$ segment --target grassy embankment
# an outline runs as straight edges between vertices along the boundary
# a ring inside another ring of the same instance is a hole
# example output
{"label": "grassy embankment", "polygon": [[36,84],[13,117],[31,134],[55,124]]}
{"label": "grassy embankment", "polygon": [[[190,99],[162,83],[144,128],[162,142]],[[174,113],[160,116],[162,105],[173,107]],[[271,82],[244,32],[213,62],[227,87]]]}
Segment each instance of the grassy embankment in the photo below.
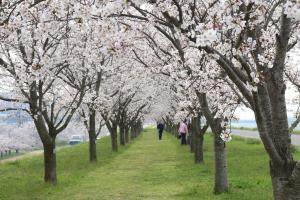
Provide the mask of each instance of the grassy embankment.
{"label": "grassy embankment", "polygon": [[[232,127],[232,129],[247,130],[253,131],[257,131],[259,129],[255,128],[243,127]],[[295,130],[291,133],[293,134],[300,135],[300,130]]]}
{"label": "grassy embankment", "polygon": [[[152,129],[146,129],[142,136],[130,145],[122,148],[118,153],[111,152],[110,141],[108,137],[98,141],[98,149],[99,161],[95,164],[88,164],[88,144],[83,144],[68,148],[58,150],[58,184],[54,186],[44,184],[42,179],[43,171],[43,161],[41,155],[8,163],[0,164],[0,199],[7,200],[35,200],[59,199],[68,200],[90,199],[109,200],[137,200],[152,199],[188,200],[199,199],[203,200],[222,199],[245,200],[249,199],[258,200],[266,200],[272,198],[271,184],[268,172],[268,159],[261,144],[248,139],[238,138],[227,144],[228,150],[228,158],[230,190],[228,194],[216,195],[212,194],[214,167],[212,145],[212,137],[207,135],[205,139],[205,165],[195,165],[188,147],[179,145],[177,140],[169,135],[165,135],[162,141],[157,141],[156,130]],[[295,153],[296,157],[300,159],[300,153]]]}
{"label": "grassy embankment", "polygon": [[[32,154],[36,154],[38,152],[42,150],[42,146],[38,146],[33,149],[29,150],[22,150],[18,152],[14,151],[16,150],[11,150],[11,154],[10,154],[3,152],[3,156],[1,157],[0,155],[0,162],[6,162],[7,160],[11,160],[18,159],[20,157],[26,157]],[[56,140],[56,147],[60,148],[69,146],[68,145],[68,142],[64,140]]]}
{"label": "grassy embankment", "polygon": [[9,154],[7,153],[6,155],[4,151],[2,157],[0,155],[0,161],[3,160],[15,157],[23,155],[25,152],[20,152],[16,153],[15,151],[11,151],[11,154]]}

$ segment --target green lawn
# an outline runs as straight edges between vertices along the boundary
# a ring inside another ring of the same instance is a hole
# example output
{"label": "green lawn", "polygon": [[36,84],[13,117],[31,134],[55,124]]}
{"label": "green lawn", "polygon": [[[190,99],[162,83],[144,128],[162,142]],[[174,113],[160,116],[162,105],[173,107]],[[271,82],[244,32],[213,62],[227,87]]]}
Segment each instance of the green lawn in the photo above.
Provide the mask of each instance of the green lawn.
{"label": "green lawn", "polygon": [[[155,129],[147,129],[137,140],[127,147],[121,148],[118,153],[112,153],[110,149],[110,139],[106,137],[98,142],[99,163],[95,164],[88,164],[88,146],[85,144],[58,150],[58,182],[57,186],[48,185],[43,183],[43,159],[38,156],[0,165],[0,200],[7,200],[34,200],[39,199],[43,200],[52,199],[75,200],[81,199],[118,200],[134,200],[155,199],[162,200],[167,199],[174,200],[178,199],[187,200],[199,199],[204,200],[218,199],[265,200],[272,198],[270,179],[268,175],[268,160],[261,144],[236,139],[228,144],[228,157],[230,190],[228,194],[216,195],[212,194],[214,167],[212,147],[212,139],[208,134],[205,139],[205,165],[197,165],[193,164],[193,157],[187,146],[180,146],[175,138],[165,133],[162,141],[158,141]],[[300,157],[298,152],[296,157]]]}

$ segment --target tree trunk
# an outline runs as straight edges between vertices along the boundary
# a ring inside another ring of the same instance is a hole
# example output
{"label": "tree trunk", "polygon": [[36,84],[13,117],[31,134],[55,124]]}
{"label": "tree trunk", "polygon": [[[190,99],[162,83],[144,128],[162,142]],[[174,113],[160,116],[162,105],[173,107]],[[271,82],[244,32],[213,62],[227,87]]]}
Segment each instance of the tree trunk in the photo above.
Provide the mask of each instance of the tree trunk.
{"label": "tree trunk", "polygon": [[276,164],[271,161],[270,162],[270,171],[272,182],[274,198],[276,200],[299,200],[300,198],[300,162],[281,165]]}
{"label": "tree trunk", "polygon": [[195,163],[204,163],[204,159],[203,148],[204,139],[203,134],[198,134],[200,135],[197,135],[195,139],[196,139],[195,142]]}
{"label": "tree trunk", "polygon": [[298,161],[294,167],[293,171],[290,177],[289,178],[289,182],[288,186],[289,188],[285,190],[287,190],[289,194],[289,200],[299,200],[300,198],[300,162]]}
{"label": "tree trunk", "polygon": [[125,143],[128,144],[129,142],[129,128],[127,125],[125,128]]}
{"label": "tree trunk", "polygon": [[118,139],[117,132],[117,127],[113,127],[112,129],[111,136],[112,150],[113,151],[117,152],[118,150],[118,144],[117,137]]}
{"label": "tree trunk", "polygon": [[[196,141],[197,143],[196,139],[197,135],[196,131],[197,133],[196,121],[196,117],[193,117],[191,121],[191,129],[190,133],[191,137],[191,152],[195,153],[196,154],[196,144],[197,146]],[[196,161],[196,155],[195,156],[195,163]]]}
{"label": "tree trunk", "polygon": [[56,155],[55,142],[57,133],[56,132],[53,127],[49,127],[49,129],[47,129],[41,116],[39,114],[37,120],[34,119],[35,126],[43,144],[44,154],[44,181],[47,183],[57,184],[56,165]]}
{"label": "tree trunk", "polygon": [[117,136],[118,138],[117,129],[117,123],[115,121],[111,120],[108,120],[106,117],[105,121],[106,119],[106,126],[108,129],[110,134],[112,147],[112,151],[118,152],[116,151],[118,151],[118,147]]}
{"label": "tree trunk", "polygon": [[97,158],[96,143],[96,136],[89,136],[89,154],[90,162],[97,162]]}
{"label": "tree trunk", "polygon": [[282,77],[274,83],[273,80],[273,76],[280,76],[276,70],[273,74],[269,74],[266,78],[269,82],[267,84],[258,86],[258,93],[255,100],[256,106],[254,111],[260,136],[270,159],[270,173],[272,182],[273,194],[275,200],[289,200],[300,199],[300,178],[298,169],[293,160],[293,156],[291,152],[291,142],[288,125],[288,122],[285,98],[285,86]]}
{"label": "tree trunk", "polygon": [[214,192],[217,193],[221,193],[228,192],[228,188],[227,169],[227,165],[226,148],[225,143],[220,137],[220,135],[222,131],[221,123],[221,119],[219,118],[214,118],[214,116],[210,110],[208,105],[207,98],[205,93],[198,93],[197,95],[199,99],[202,109],[203,113],[211,128],[214,135],[214,142],[215,164],[215,181]]}
{"label": "tree trunk", "polygon": [[201,128],[201,118],[202,114],[200,113],[199,112],[197,116],[192,118],[192,125],[191,127],[193,136],[193,140],[191,144],[194,146],[193,148],[195,155],[195,163],[204,163],[203,142],[204,144],[204,135],[206,131],[208,126],[206,125],[203,126],[203,128]]}
{"label": "tree trunk", "polygon": [[132,125],[130,131],[130,139],[133,140],[135,139],[135,130],[134,125]]}
{"label": "tree trunk", "polygon": [[178,132],[175,126],[173,127],[172,128],[172,135],[177,136]]}
{"label": "tree trunk", "polygon": [[194,128],[190,134],[191,141],[190,148],[191,152],[194,153],[195,152],[195,148],[196,144],[195,145],[196,139],[196,135],[194,130]]}
{"label": "tree trunk", "polygon": [[56,184],[57,180],[56,171],[56,157],[55,142],[55,138],[54,138],[52,143],[46,144],[44,144],[44,181],[48,183]]}
{"label": "tree trunk", "polygon": [[[191,145],[191,141],[192,139],[190,134],[189,134],[186,136],[187,142],[188,143],[186,144]],[[188,133],[190,133],[191,133],[193,128],[191,123],[188,123],[187,127],[188,125]],[[176,137],[176,134],[175,135]]]}
{"label": "tree trunk", "polygon": [[288,179],[289,175],[288,174],[288,170],[286,170],[282,169],[282,166],[277,166],[273,164],[270,160],[270,171],[272,182],[273,189],[274,199],[279,200],[288,200],[288,192],[286,186],[288,183]]}
{"label": "tree trunk", "polygon": [[120,137],[120,145],[123,145],[124,147],[125,143],[125,129],[124,125],[120,125],[119,127],[120,129],[120,133],[119,131]]}
{"label": "tree trunk", "polygon": [[89,112],[90,116],[89,114],[89,154],[90,162],[96,162],[97,160],[96,143],[96,111],[94,109],[90,109]]}
{"label": "tree trunk", "polygon": [[225,143],[220,137],[220,132],[218,133],[214,133],[214,141],[215,161],[215,182],[214,191],[216,194],[221,193],[228,192],[228,187],[227,172],[227,168],[226,149]]}
{"label": "tree trunk", "polygon": [[[257,126],[259,130],[260,136],[270,157],[270,174],[272,182],[273,194],[275,200],[300,200],[300,162],[294,162],[290,148],[290,137],[288,131],[288,125],[287,116],[281,113],[286,113],[285,109],[285,102],[284,105],[277,106],[284,110],[275,112],[275,108],[272,112],[272,117],[269,115],[271,107],[264,106],[264,110],[258,111],[256,113]],[[276,158],[276,156],[273,156],[272,151],[275,147],[277,152],[279,152],[279,158],[284,158],[281,160]],[[268,139],[269,135],[274,138],[272,142],[276,146],[271,146]],[[273,93],[273,104],[280,102],[275,98]],[[260,107],[264,105],[261,97],[260,99],[261,103]],[[271,120],[268,118],[272,118],[272,123],[265,123]]]}

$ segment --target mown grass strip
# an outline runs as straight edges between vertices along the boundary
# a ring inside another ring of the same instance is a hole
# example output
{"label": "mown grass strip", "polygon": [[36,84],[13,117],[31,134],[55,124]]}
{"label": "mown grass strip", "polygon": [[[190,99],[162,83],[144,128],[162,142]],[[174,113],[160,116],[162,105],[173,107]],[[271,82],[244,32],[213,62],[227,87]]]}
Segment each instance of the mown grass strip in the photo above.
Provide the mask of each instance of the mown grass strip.
{"label": "mown grass strip", "polygon": [[[46,200],[51,199],[76,200],[83,199],[108,200],[167,199],[174,200],[179,199],[188,200],[199,199],[203,200],[220,199],[263,200],[272,199],[271,183],[268,170],[268,159],[261,144],[235,139],[231,142],[227,143],[230,191],[226,194],[216,195],[212,194],[214,178],[213,144],[211,135],[205,135],[205,165],[195,165],[188,146],[181,146],[176,138],[168,134],[164,134],[162,142],[157,139],[156,129],[146,129],[138,139],[128,146],[121,148],[118,153],[111,152],[109,137],[101,139],[98,143],[98,150],[99,162],[95,164],[88,164],[88,148],[87,143],[58,151],[58,186],[51,186],[43,183],[42,177],[43,173],[42,157],[38,156],[0,165],[0,199],[10,200],[19,199],[37,199]],[[295,152],[295,157],[300,158],[299,152]]]}

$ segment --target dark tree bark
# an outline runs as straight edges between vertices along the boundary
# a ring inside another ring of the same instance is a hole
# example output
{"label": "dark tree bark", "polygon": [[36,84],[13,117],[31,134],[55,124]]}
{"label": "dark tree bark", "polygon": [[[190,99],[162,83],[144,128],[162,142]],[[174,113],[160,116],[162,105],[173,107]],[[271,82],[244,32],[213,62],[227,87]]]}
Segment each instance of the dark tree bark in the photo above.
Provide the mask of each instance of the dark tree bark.
{"label": "dark tree bark", "polygon": [[[92,103],[87,105],[89,106],[89,125],[86,127],[88,127],[89,139],[89,158],[90,162],[97,162],[97,146],[96,142],[97,138],[96,123],[96,111],[94,107],[95,106],[94,103]],[[94,88],[93,89],[96,93],[97,98],[99,95],[99,91],[102,78],[102,71],[98,72],[97,71],[96,83]],[[100,133],[102,126],[100,123],[99,133]],[[93,97],[92,101],[95,102],[94,101],[96,97]]]}
{"label": "dark tree bark", "polygon": [[[275,84],[269,83],[268,87],[259,87],[257,97],[254,102],[257,102],[257,107],[254,109],[259,132],[267,152],[268,152],[270,159],[270,173],[272,182],[274,198],[277,200],[289,200],[300,199],[300,171],[299,162],[294,162],[292,153],[290,149],[291,143],[288,124],[288,119],[286,114],[285,91],[285,85],[279,81]],[[272,101],[268,100],[272,98]]]}
{"label": "dark tree bark", "polygon": [[[187,144],[187,145],[191,145],[191,144],[192,140],[191,142],[192,139],[190,134],[189,134],[186,136]],[[194,126],[190,123],[189,122],[187,126],[188,128],[188,133],[190,133],[192,132],[193,127],[191,126]]]}
{"label": "dark tree bark", "polygon": [[56,184],[57,183],[56,166],[56,156],[55,143],[55,139],[54,142],[52,142],[48,144],[44,144],[44,181],[48,183]]}
{"label": "dark tree bark", "polygon": [[194,135],[194,142],[195,148],[194,146],[195,156],[195,163],[204,163],[204,145],[203,147],[204,139],[204,135],[206,132],[208,128],[208,126],[206,123],[201,129],[201,119],[202,113],[198,113],[197,117],[195,117],[193,121]]}
{"label": "dark tree bark", "polygon": [[90,108],[89,111],[89,144],[89,158],[90,162],[96,162],[97,160],[96,142],[97,137],[96,134],[96,111],[94,109]]}
{"label": "dark tree bark", "polygon": [[118,150],[117,134],[117,132],[115,129],[112,133],[111,131],[111,136],[112,150],[113,151],[117,152]]}
{"label": "dark tree bark", "polygon": [[125,129],[125,143],[128,144],[129,142],[129,126],[126,126]]}
{"label": "dark tree bark", "polygon": [[204,163],[204,155],[203,148],[204,138],[202,134],[200,134],[196,137],[195,144],[195,163]]}
{"label": "dark tree bark", "polygon": [[120,145],[124,146],[125,144],[125,128],[123,124],[120,124],[119,127],[120,142]]}
{"label": "dark tree bark", "polygon": [[102,116],[105,121],[106,126],[108,129],[110,133],[111,141],[112,151],[117,152],[118,150],[118,139],[117,128],[118,126],[117,121],[107,119],[107,117],[106,116],[102,114]]}
{"label": "dark tree bark", "polygon": [[190,145],[190,149],[191,153],[194,153],[195,152],[195,148],[196,144],[195,145],[196,141],[196,135],[194,129],[188,134],[190,134],[190,138],[191,142]]}
{"label": "dark tree bark", "polygon": [[227,168],[227,162],[226,147],[225,142],[221,139],[220,135],[222,130],[221,129],[220,123],[217,123],[213,129],[212,127],[214,134],[214,142],[215,162],[215,181],[214,192],[218,194],[219,193],[229,192],[228,191],[228,187]]}
{"label": "dark tree bark", "polygon": [[118,150],[118,137],[117,130],[117,126],[118,125],[114,124],[112,130],[111,135],[112,151],[113,151],[117,152]]}
{"label": "dark tree bark", "polygon": [[47,129],[41,115],[38,115],[36,119],[34,119],[34,122],[37,129],[37,131],[41,139],[43,145],[44,153],[44,181],[47,183],[55,184],[57,183],[56,164],[56,152],[55,145],[56,137],[57,133],[53,127],[51,127]]}
{"label": "dark tree bark", "polygon": [[135,128],[133,124],[131,124],[130,133],[130,139],[133,140],[135,139],[135,134],[136,136],[135,132]]}
{"label": "dark tree bark", "polygon": [[191,152],[194,152],[195,159],[195,163],[202,163],[203,161],[203,154],[201,144],[202,146],[201,141],[199,137],[200,126],[199,124],[198,117],[193,117],[191,121],[191,132],[190,130],[191,136],[190,135],[191,141]]}
{"label": "dark tree bark", "polygon": [[96,148],[97,150],[96,146],[97,148],[96,141],[96,137],[94,136],[90,136],[89,145],[89,154],[90,162],[97,162],[97,153]]}

